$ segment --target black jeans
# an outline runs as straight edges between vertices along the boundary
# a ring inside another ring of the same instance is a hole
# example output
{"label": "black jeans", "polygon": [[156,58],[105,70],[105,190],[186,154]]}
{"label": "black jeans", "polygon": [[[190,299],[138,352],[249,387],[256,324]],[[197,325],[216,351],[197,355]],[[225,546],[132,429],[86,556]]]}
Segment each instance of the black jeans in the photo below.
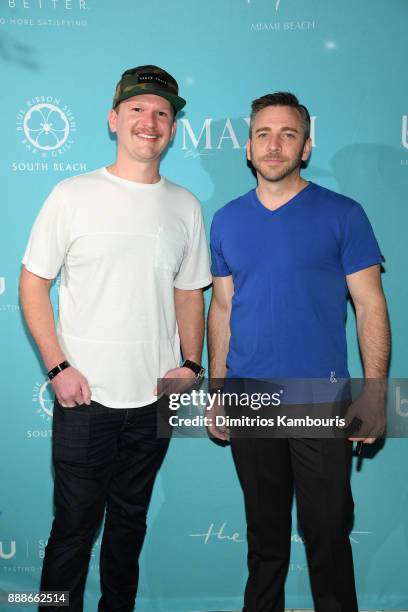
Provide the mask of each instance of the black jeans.
{"label": "black jeans", "polygon": [[[112,409],[92,401],[90,406],[83,405],[73,408],[63,408],[56,400],[54,409],[53,432],[54,493],[55,515],[49,540],[45,552],[41,583],[41,591],[70,591],[70,611],[83,611],[83,597],[92,544],[106,508],[106,514],[100,556],[100,567],[102,596],[98,608],[100,612],[128,612],[133,611],[139,576],[138,560],[146,530],[146,516],[155,478],[167,451],[169,440],[156,438],[157,403],[142,408],[124,409]],[[46,611],[61,609],[46,607]]]}
{"label": "black jeans", "polygon": [[271,439],[264,438],[239,439],[231,438],[233,457],[244,494],[247,525],[249,575],[245,593],[245,612],[284,612],[284,585],[289,565],[291,534],[291,513],[294,490],[296,495],[299,524],[305,544],[309,568],[312,591],[316,612],[358,612],[351,547],[349,537],[353,519],[353,502],[350,485],[352,443],[343,439]]}

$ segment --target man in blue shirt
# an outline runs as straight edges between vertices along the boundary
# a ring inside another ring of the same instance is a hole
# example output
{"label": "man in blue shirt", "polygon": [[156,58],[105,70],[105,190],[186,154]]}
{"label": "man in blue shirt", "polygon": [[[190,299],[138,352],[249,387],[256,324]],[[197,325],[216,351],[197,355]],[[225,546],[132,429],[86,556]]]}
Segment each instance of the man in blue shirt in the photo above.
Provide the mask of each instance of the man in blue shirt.
{"label": "man in blue shirt", "polygon": [[[369,222],[361,206],[352,200],[303,179],[300,174],[301,165],[308,160],[311,150],[309,113],[293,94],[279,92],[261,97],[253,102],[247,156],[257,174],[257,188],[229,203],[215,214],[211,231],[213,293],[209,315],[210,378],[316,378],[328,380],[348,377],[345,322],[348,293],[355,305],[359,342],[366,379],[381,379],[386,376],[389,353],[389,329],[386,305],[380,278],[381,254]],[[245,612],[284,612],[284,586],[290,554],[291,509],[295,490],[299,523],[304,535],[316,612],[358,612],[349,534],[353,513],[353,501],[350,486],[352,439],[255,439],[231,438],[232,453],[244,493],[248,531],[248,560],[249,576],[245,593]],[[209,429],[211,436],[228,441],[229,431],[214,424]],[[375,438],[361,438],[362,442],[371,443]]]}

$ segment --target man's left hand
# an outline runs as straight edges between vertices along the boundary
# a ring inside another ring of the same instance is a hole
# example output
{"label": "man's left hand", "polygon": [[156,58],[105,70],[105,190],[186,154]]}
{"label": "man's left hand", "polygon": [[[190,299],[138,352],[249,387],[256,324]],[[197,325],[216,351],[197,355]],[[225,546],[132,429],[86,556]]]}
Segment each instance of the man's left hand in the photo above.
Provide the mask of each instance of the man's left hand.
{"label": "man's left hand", "polygon": [[168,396],[174,393],[179,394],[191,388],[194,384],[196,380],[196,376],[192,370],[186,367],[179,367],[170,370],[165,374],[154,391],[154,395],[160,395],[163,393]]}
{"label": "man's left hand", "polygon": [[384,381],[375,380],[365,381],[365,387],[361,394],[349,407],[345,416],[346,422],[345,427],[353,426],[353,422],[359,424],[355,431],[348,439],[354,442],[361,442],[369,444],[373,444],[377,438],[384,434],[386,423],[386,418],[385,414],[386,410],[386,394]]}

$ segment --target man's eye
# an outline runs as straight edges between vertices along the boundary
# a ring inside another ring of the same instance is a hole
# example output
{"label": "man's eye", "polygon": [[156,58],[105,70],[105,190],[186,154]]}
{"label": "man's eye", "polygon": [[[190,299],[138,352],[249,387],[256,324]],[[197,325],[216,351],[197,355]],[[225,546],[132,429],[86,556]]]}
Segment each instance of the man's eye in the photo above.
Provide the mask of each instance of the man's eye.
{"label": "man's eye", "polygon": [[165,111],[160,111],[159,110],[158,115],[162,117],[167,117],[168,115],[169,114]]}
{"label": "man's eye", "polygon": [[295,138],[295,135],[292,133],[284,133],[284,136],[291,139]]}
{"label": "man's eye", "polygon": [[133,107],[132,110],[137,112],[141,112],[142,111],[141,107]]}
{"label": "man's eye", "polygon": [[267,134],[265,133],[259,133],[258,136],[260,138],[262,138],[266,137]]}

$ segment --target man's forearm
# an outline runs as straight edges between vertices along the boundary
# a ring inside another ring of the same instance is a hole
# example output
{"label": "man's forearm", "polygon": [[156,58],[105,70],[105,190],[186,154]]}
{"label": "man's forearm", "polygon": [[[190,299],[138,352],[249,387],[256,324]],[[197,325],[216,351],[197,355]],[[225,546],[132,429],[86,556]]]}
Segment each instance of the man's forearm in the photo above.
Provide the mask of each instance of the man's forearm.
{"label": "man's forearm", "polygon": [[194,290],[185,290],[175,289],[175,304],[177,323],[179,332],[181,348],[184,359],[190,360],[196,363],[201,363],[204,334],[204,301],[202,289]]}
{"label": "man's forearm", "polygon": [[214,379],[220,379],[224,378],[227,370],[226,361],[229,348],[230,334],[230,309],[221,307],[217,302],[213,300],[210,307],[208,319],[208,342],[209,364],[209,378]]}
{"label": "man's forearm", "polygon": [[373,303],[356,308],[358,337],[363,361],[364,373],[365,378],[373,378],[382,379],[387,376],[389,362],[390,346],[390,329],[386,303],[384,298],[380,298]]}
{"label": "man's forearm", "polygon": [[50,370],[58,364],[65,360],[65,356],[59,344],[56,334],[54,316],[49,294],[51,282],[47,280],[34,275],[23,268],[20,281],[20,299],[26,323],[41,354],[46,369]]}

